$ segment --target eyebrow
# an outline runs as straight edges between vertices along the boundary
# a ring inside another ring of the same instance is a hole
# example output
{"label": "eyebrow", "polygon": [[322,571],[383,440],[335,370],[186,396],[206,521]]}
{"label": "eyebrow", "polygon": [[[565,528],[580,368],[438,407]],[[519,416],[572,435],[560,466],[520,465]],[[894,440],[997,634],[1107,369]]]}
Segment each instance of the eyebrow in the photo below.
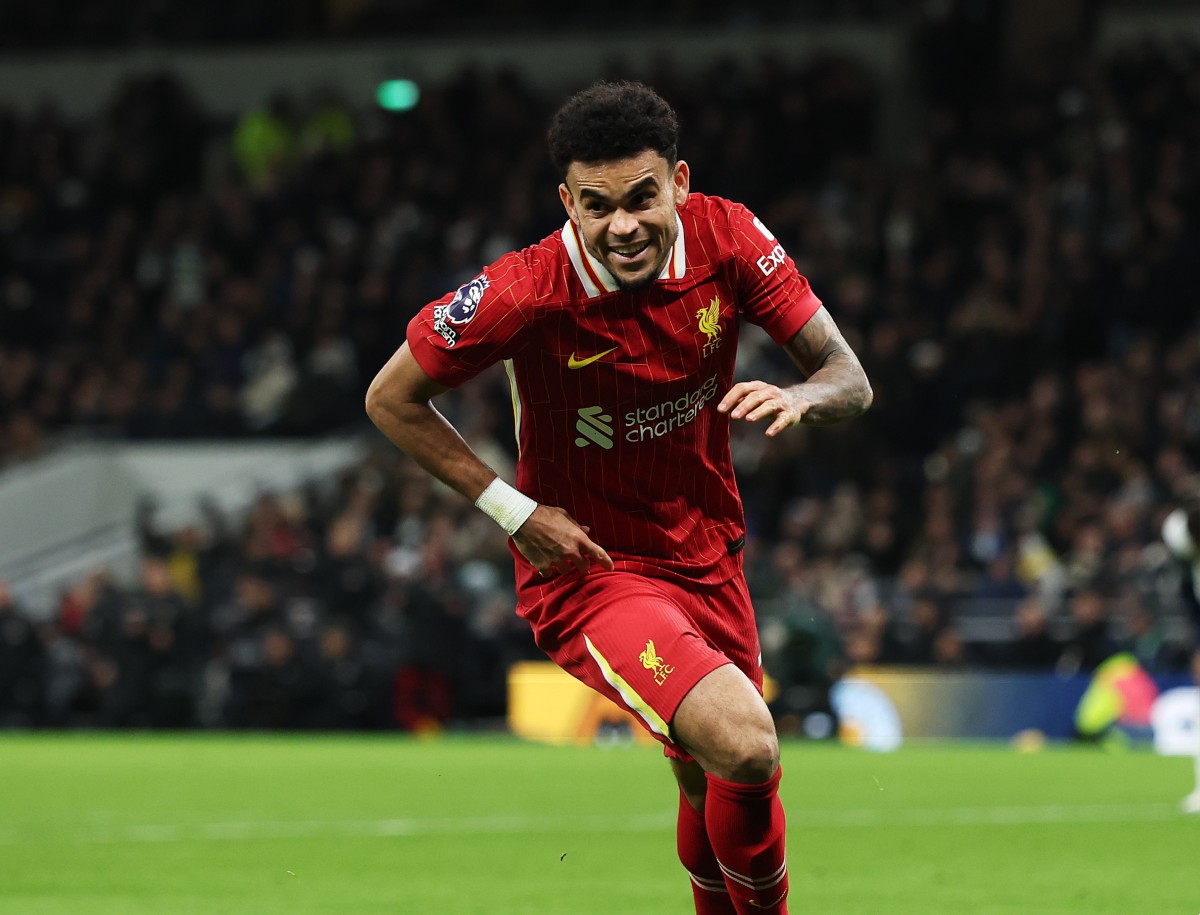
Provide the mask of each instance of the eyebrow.
{"label": "eyebrow", "polygon": [[[635,184],[626,192],[624,196],[631,197],[648,188],[658,188],[658,183],[657,178],[653,176],[648,176]],[[587,188],[584,188],[579,191],[579,199],[582,201],[586,199],[599,201],[607,203],[611,200],[605,195],[595,190]]]}

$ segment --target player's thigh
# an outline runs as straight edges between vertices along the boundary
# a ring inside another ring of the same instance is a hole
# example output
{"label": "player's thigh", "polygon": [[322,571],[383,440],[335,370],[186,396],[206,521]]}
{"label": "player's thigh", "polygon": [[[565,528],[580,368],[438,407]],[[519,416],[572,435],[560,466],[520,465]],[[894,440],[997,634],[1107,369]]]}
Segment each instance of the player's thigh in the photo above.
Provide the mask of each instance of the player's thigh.
{"label": "player's thigh", "polygon": [[689,612],[700,631],[709,643],[720,651],[746,675],[761,693],[763,682],[763,674],[756,616],[738,556],[730,556],[724,561],[730,565],[730,578],[726,581],[697,588],[692,591]]}
{"label": "player's thigh", "polygon": [[671,725],[676,741],[711,774],[736,781],[758,782],[770,777],[778,764],[778,742],[772,718],[758,688],[743,671],[731,664],[713,671],[698,682],[679,705]]}
{"label": "player's thigh", "polygon": [[731,662],[705,639],[672,590],[644,577],[625,572],[591,573],[586,582],[559,611],[563,619],[555,645],[542,644],[555,662],[577,678],[630,710],[651,733],[670,746],[674,741],[670,723],[684,697],[712,671]]}

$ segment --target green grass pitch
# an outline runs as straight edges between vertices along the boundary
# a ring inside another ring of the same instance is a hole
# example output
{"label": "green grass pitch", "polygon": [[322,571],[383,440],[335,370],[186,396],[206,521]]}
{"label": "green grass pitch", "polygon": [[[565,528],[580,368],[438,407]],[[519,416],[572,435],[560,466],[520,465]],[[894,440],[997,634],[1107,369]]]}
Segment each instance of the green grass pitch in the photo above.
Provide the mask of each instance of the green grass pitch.
{"label": "green grass pitch", "polygon": [[[44,735],[0,734],[0,912],[4,915],[301,915],[305,913],[501,915],[681,915],[691,912],[688,883],[674,856],[674,792],[667,767],[657,751],[642,748],[564,749],[535,746],[504,738],[454,737],[422,741],[388,736]],[[1078,748],[1052,748],[1024,755],[1002,746],[913,746],[887,756],[830,746],[790,743],[783,748],[783,797],[788,810],[792,913],[830,915],[1194,915],[1200,911],[1200,818],[1178,814],[1178,800],[1193,787],[1190,760]]]}

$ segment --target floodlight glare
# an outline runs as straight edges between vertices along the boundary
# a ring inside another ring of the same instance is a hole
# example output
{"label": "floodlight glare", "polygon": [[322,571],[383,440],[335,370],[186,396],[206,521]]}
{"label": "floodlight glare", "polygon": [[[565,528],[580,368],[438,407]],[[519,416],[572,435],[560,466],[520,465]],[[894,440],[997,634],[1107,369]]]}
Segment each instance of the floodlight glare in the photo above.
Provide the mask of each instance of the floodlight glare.
{"label": "floodlight glare", "polygon": [[408,111],[415,107],[419,100],[420,94],[418,86],[414,81],[406,79],[386,80],[378,85],[376,92],[376,99],[379,106],[385,110],[399,112]]}

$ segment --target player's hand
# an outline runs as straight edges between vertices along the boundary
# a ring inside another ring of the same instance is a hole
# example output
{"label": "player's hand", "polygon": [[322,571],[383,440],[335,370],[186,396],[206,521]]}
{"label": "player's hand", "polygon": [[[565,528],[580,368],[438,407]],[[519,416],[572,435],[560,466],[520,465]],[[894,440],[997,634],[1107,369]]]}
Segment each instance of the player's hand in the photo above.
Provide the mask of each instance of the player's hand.
{"label": "player's hand", "polygon": [[585,574],[594,562],[610,572],[615,566],[607,553],[587,536],[589,528],[578,525],[563,509],[540,504],[512,537],[520,553],[537,569],[540,576],[549,577],[574,570]]}
{"label": "player's hand", "polygon": [[748,381],[735,384],[716,407],[720,413],[728,413],[732,419],[744,419],[753,422],[769,417],[775,417],[765,434],[772,438],[787,427],[800,423],[812,404],[799,393],[797,388],[784,389],[761,381]]}

